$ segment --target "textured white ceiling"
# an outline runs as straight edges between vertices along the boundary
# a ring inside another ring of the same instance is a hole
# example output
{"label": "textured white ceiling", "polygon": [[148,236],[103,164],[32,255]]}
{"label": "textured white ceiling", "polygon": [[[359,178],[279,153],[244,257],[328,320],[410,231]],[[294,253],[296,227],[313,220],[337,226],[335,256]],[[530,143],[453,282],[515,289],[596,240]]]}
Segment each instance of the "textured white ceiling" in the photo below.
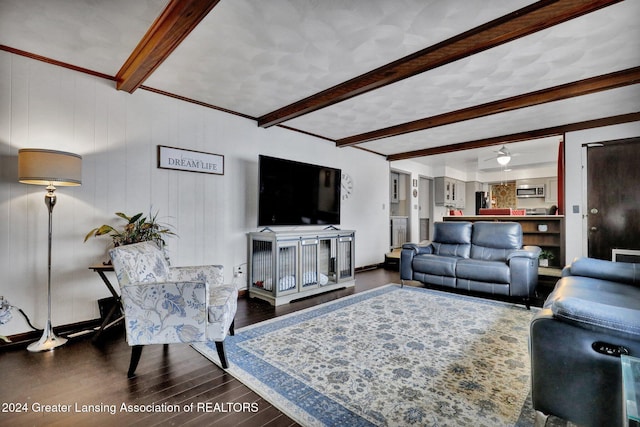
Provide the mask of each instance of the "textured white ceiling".
{"label": "textured white ceiling", "polygon": [[[536,2],[529,0],[350,0],[222,0],[156,71],[144,82],[146,86],[252,117],[258,117]],[[365,94],[283,123],[289,127],[330,139],[338,139],[608,73],[640,66],[640,0],[626,0],[611,6]],[[152,23],[170,0],[0,0],[0,44],[114,77]],[[386,155],[470,141],[640,111],[640,85],[636,85],[530,107],[361,144],[363,148]],[[442,161],[434,156],[424,162]]]}
{"label": "textured white ceiling", "polygon": [[[257,117],[463,32],[532,3],[528,1],[487,0],[480,2],[441,0],[358,0],[354,1],[326,0],[223,0],[157,70],[145,84]],[[451,7],[455,3],[465,7]]]}
{"label": "textured white ceiling", "polygon": [[289,121],[289,126],[336,139],[469,107],[591,77],[618,71],[638,65],[640,46],[640,26],[637,21],[640,16],[640,0],[607,8],[490,50],[446,65],[324,109],[318,112]]}
{"label": "textured white ceiling", "polygon": [[158,15],[162,12],[169,0],[0,0],[0,44],[15,48],[87,69],[114,76],[126,60]]}

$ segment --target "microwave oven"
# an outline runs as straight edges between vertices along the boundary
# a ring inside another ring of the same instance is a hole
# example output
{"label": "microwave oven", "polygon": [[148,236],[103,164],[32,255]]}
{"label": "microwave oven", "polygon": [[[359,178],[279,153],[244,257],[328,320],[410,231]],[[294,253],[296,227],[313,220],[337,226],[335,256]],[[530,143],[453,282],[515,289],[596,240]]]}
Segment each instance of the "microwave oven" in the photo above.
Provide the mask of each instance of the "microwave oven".
{"label": "microwave oven", "polygon": [[516,196],[519,198],[545,198],[545,185],[519,185],[516,189]]}

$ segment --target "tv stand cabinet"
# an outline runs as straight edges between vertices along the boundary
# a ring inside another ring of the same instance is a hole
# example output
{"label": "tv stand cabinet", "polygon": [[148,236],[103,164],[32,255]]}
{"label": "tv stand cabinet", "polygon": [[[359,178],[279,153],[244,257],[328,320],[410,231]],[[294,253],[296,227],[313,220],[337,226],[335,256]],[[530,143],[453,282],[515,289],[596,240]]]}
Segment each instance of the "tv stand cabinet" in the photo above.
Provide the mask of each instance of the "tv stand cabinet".
{"label": "tv stand cabinet", "polygon": [[354,251],[355,243],[355,231],[329,229],[310,231],[271,231],[253,232],[248,234],[248,271],[249,277],[248,286],[249,296],[265,300],[276,306],[312,295],[355,285]]}

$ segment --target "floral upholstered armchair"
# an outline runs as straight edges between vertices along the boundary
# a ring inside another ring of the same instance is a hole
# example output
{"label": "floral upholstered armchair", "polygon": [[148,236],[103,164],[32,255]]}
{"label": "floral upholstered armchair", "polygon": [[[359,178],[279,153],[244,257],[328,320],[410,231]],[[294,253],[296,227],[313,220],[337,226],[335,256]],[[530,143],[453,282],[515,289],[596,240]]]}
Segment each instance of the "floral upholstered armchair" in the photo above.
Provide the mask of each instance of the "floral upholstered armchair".
{"label": "floral upholstered armchair", "polygon": [[169,267],[163,252],[151,241],[112,248],[109,252],[119,284],[125,315],[125,324],[127,343],[133,347],[128,374],[131,378],[134,374],[144,345],[153,344],[185,343],[209,341],[215,341],[222,366],[225,370],[228,366],[223,343],[228,333],[233,335],[234,318],[236,313],[238,292],[235,286],[223,285],[223,267],[218,265],[191,267]]}

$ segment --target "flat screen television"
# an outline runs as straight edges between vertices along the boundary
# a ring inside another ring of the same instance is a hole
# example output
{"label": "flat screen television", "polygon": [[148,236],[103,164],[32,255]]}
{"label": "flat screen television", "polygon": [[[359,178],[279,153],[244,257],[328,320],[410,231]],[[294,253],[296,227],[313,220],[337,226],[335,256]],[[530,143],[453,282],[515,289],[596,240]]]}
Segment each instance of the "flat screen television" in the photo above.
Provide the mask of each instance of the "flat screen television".
{"label": "flat screen television", "polygon": [[340,208],[341,170],[333,168],[266,156],[259,155],[259,189],[258,212],[258,226],[311,225],[340,225]]}

